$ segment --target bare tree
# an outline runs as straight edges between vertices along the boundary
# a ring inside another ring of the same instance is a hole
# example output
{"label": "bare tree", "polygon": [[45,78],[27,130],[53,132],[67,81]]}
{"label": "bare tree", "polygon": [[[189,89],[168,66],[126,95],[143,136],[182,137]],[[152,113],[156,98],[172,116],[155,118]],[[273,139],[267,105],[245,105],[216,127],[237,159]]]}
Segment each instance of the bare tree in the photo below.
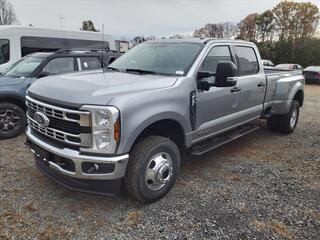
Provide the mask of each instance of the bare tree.
{"label": "bare tree", "polygon": [[10,25],[19,22],[16,16],[15,12],[11,3],[6,0],[0,0],[0,25]]}

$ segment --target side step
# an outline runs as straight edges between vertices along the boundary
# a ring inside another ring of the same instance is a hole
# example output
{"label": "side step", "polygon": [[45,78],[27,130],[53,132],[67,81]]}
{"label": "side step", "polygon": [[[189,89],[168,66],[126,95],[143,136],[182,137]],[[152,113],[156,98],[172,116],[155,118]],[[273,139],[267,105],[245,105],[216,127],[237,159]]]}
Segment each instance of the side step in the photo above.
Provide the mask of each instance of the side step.
{"label": "side step", "polygon": [[218,147],[224,144],[241,137],[254,131],[260,128],[258,126],[250,125],[246,125],[232,130],[228,132],[209,139],[203,141],[191,147],[190,152],[191,154],[196,155],[201,155]]}

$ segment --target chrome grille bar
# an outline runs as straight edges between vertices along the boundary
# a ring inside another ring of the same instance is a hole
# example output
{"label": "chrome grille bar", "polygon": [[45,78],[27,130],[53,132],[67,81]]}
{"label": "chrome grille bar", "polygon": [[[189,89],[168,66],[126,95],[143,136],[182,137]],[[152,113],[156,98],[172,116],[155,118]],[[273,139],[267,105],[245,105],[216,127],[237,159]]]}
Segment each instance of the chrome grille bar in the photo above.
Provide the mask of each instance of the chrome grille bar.
{"label": "chrome grille bar", "polygon": [[[77,146],[86,147],[91,147],[92,143],[92,137],[91,133],[85,132],[80,132],[81,127],[90,128],[90,112],[72,110],[58,107],[35,100],[27,96],[26,104],[28,109],[27,114],[27,120],[30,127],[34,130],[46,136],[61,142]],[[61,130],[58,125],[54,125],[57,120],[53,121],[52,125],[50,124],[46,127],[40,125],[33,117],[34,112],[39,112],[43,113],[52,120],[57,119],[61,119],[59,124],[63,124],[66,126]],[[76,132],[74,132],[74,125],[78,127]]]}
{"label": "chrome grille bar", "polygon": [[[68,121],[75,122],[79,123],[82,126],[90,126],[90,112],[84,111],[80,111],[68,109],[63,108],[54,106],[49,104],[43,103],[28,96],[26,96],[26,103],[27,107],[35,111],[39,111],[44,113],[48,116],[49,116]],[[68,117],[68,114],[76,116],[79,116],[79,119],[72,118]]]}

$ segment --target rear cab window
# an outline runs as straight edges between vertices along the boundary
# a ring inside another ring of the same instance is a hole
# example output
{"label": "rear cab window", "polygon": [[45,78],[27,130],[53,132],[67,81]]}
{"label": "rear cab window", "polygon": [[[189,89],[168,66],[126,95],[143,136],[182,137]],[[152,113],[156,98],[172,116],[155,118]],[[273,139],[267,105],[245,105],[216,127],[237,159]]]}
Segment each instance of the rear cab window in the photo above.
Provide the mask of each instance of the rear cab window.
{"label": "rear cab window", "polygon": [[78,63],[80,63],[80,66],[79,70],[81,71],[94,70],[99,69],[103,67],[101,61],[97,58],[99,57],[81,57],[79,58],[78,59]]}
{"label": "rear cab window", "polygon": [[249,46],[236,46],[235,49],[236,56],[238,64],[239,75],[241,76],[252,75],[257,74],[259,71],[259,62],[255,52],[254,48],[253,48]]}
{"label": "rear cab window", "polygon": [[0,39],[0,65],[5,63],[9,62],[10,58],[10,43],[8,39]]}

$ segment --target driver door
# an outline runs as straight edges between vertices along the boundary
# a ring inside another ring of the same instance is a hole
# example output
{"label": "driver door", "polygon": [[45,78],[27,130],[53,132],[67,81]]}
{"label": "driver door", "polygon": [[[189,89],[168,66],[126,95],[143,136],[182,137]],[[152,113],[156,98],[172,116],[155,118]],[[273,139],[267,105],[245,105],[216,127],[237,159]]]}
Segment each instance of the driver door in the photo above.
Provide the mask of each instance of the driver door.
{"label": "driver door", "polygon": [[[197,97],[196,120],[196,133],[193,140],[195,141],[203,139],[235,125],[236,117],[236,113],[238,109],[240,98],[240,93],[232,91],[233,87],[217,87],[213,86],[208,91],[198,90]],[[224,45],[218,45],[212,47],[203,61],[198,71],[207,71],[215,73],[218,62],[223,61],[230,61],[235,62],[235,59],[231,52],[230,46]],[[215,78],[214,76],[206,79],[214,84]]]}

